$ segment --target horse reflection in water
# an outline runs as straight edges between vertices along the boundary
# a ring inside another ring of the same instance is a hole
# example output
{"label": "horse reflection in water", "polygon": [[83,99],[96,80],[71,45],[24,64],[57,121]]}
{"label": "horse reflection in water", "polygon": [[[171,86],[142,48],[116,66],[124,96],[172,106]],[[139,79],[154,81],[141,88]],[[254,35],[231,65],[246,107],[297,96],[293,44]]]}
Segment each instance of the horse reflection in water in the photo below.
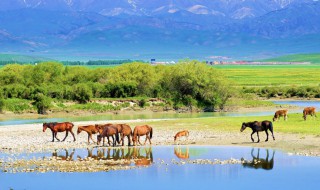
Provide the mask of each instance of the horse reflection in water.
{"label": "horse reflection in water", "polygon": [[[85,160],[87,159],[102,160],[123,161],[120,165],[131,165],[131,163],[134,163],[134,165],[139,166],[148,166],[152,165],[153,161],[152,147],[140,147],[118,148],[114,148],[108,147],[110,148],[102,148],[96,149],[96,152],[92,151],[95,149],[87,149],[88,153],[87,157],[85,158],[80,157],[82,156],[78,156],[78,160]],[[108,164],[110,165],[118,165],[120,164],[116,162]]]}
{"label": "horse reflection in water", "polygon": [[260,158],[260,149],[258,149],[258,151],[257,156],[253,155],[254,149],[251,150],[252,161],[249,163],[243,163],[242,165],[246,168],[262,169],[267,170],[272,170],[274,166],[274,156],[275,152],[273,149],[273,153],[271,158],[269,161],[269,151],[270,150],[266,149],[266,159]]}
{"label": "horse reflection in water", "polygon": [[75,152],[75,150],[74,148],[69,156],[69,151],[67,149],[63,149],[65,150],[65,154],[64,155],[58,154],[58,151],[56,150],[52,153],[52,157],[53,157],[60,160],[69,161],[73,161],[73,157]]}
{"label": "horse reflection in water", "polygon": [[189,147],[183,148],[182,148],[178,146],[179,147],[175,147],[174,149],[174,153],[178,158],[183,159],[189,159]]}

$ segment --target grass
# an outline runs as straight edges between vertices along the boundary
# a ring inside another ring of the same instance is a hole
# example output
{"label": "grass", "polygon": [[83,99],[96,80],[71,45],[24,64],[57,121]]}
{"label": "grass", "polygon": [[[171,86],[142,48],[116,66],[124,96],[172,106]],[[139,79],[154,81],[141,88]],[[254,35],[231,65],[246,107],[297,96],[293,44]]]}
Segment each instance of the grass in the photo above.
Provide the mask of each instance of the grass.
{"label": "grass", "polygon": [[313,64],[309,65],[279,65],[257,66],[240,65],[238,66],[229,65],[223,66],[213,66],[220,70],[224,73],[226,77],[233,81],[236,86],[241,87],[249,87],[280,86],[319,86],[320,84],[319,78],[320,74],[320,64]]}
{"label": "grass", "polygon": [[[247,117],[223,117],[201,118],[179,119],[174,120],[158,121],[150,122],[150,125],[162,129],[168,129],[166,128],[181,130],[181,129],[202,130],[211,130],[229,132],[240,132],[240,128],[242,123],[256,120],[260,121],[265,120],[272,120],[272,116],[254,116],[250,117],[246,116]],[[289,133],[309,135],[320,135],[319,118],[314,118],[308,117],[306,122],[302,117],[302,113],[293,113],[289,114],[288,121],[283,121],[282,117],[280,121],[273,122],[275,132]],[[250,131],[252,129],[245,129]]]}
{"label": "grass", "polygon": [[274,62],[307,62],[316,63],[320,63],[320,54],[318,53],[314,53],[316,54],[297,54],[282,56],[269,59],[263,60],[261,61]]}

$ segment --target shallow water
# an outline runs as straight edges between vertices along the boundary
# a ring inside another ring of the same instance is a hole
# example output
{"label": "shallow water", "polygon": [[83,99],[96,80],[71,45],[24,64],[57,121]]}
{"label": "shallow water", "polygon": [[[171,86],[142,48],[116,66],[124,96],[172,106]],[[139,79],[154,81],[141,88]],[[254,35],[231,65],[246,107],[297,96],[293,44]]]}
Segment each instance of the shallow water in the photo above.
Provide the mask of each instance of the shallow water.
{"label": "shallow water", "polygon": [[[75,172],[71,173],[50,172],[48,173],[19,173],[13,174],[0,172],[0,189],[71,189],[94,189],[98,188],[107,189],[186,189],[242,189],[247,188],[270,189],[319,189],[318,177],[320,166],[320,158],[291,155],[283,152],[265,149],[243,147],[191,146],[157,146],[153,147],[128,148],[122,149],[94,148],[91,152],[86,149],[67,150],[69,157],[73,151],[72,159],[77,159],[91,156],[93,157],[104,151],[103,156],[99,159],[120,159],[129,158],[133,155],[141,159],[149,160],[145,166],[135,169],[104,172],[82,173]],[[192,160],[202,159],[214,161],[215,159],[222,160],[229,160],[232,158],[239,160],[243,159],[251,161],[255,158],[255,162],[247,164],[238,163],[234,164],[197,164],[187,161]],[[59,150],[55,153],[43,153],[18,155],[19,158],[45,157],[60,156],[66,156],[66,150]],[[9,155],[4,154],[0,154],[0,158],[8,158]],[[133,153],[129,154],[130,150],[133,152],[139,152],[139,156]],[[175,164],[182,161],[186,164]],[[135,165],[136,161],[130,164]]]}
{"label": "shallow water", "polygon": [[[62,118],[49,118],[42,116],[36,119],[18,119],[0,120],[0,126],[11,125],[28,124],[50,122],[61,122],[68,121],[72,122],[83,121],[87,121],[110,120],[125,120],[148,119],[163,119],[186,118],[191,118],[214,117],[227,117],[234,116],[232,117],[249,116],[262,116],[273,115],[274,111],[259,111],[255,112],[247,112],[243,113],[235,112],[213,112],[191,113],[158,113],[138,114],[112,114],[89,116],[85,116]],[[273,101],[273,103],[280,105],[292,105],[301,107],[302,108],[289,112],[294,113],[302,112],[303,108],[309,106],[314,106],[318,109],[320,109],[320,101]]]}

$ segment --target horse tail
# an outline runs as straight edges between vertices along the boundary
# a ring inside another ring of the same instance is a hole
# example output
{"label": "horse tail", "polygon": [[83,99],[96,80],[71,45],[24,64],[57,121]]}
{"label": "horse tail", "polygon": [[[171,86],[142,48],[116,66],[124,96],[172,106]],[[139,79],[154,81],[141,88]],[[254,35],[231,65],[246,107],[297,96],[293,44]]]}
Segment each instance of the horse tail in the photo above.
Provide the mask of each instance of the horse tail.
{"label": "horse tail", "polygon": [[273,132],[273,124],[274,123],[270,122],[270,131]]}
{"label": "horse tail", "polygon": [[150,128],[150,139],[151,139],[153,134],[153,130],[151,126]]}

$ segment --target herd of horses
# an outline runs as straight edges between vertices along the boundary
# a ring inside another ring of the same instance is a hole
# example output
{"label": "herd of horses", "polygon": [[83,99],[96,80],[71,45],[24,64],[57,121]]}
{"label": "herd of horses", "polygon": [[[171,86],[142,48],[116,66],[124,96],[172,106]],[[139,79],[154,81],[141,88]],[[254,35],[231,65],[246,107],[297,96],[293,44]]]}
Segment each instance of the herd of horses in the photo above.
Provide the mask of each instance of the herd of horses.
{"label": "herd of horses", "polygon": [[[126,124],[113,124],[109,123],[107,124],[100,124],[81,126],[78,127],[77,134],[79,134],[84,130],[88,135],[88,144],[90,144],[90,139],[95,143],[100,144],[103,140],[103,147],[105,144],[105,138],[107,138],[109,147],[111,145],[110,136],[112,139],[112,146],[116,146],[118,142],[118,144],[124,145],[125,136],[128,140],[128,146],[136,146],[138,142],[141,146],[140,137],[142,136],[146,136],[144,144],[145,145],[149,139],[149,144],[152,144],[151,140],[153,135],[153,130],[151,126],[145,125],[135,126],[133,131],[130,126]],[[248,127],[252,129],[251,138],[252,142],[254,142],[253,134],[256,133],[258,138],[257,143],[260,143],[259,132],[265,131],[267,137],[265,141],[267,142],[269,138],[269,134],[268,131],[270,131],[274,141],[275,139],[273,132],[273,122],[266,120],[259,122],[260,121],[247,122],[243,122],[241,127],[240,132],[242,132]],[[67,132],[63,140],[64,142],[70,132],[72,135],[75,142],[76,140],[75,136],[72,130],[74,126],[74,124],[70,122],[64,122],[60,123],[54,122],[49,123],[43,123],[43,131],[44,133],[48,127],[52,132],[52,143],[55,139],[59,142],[61,140],[57,138],[57,132]],[[288,109],[280,110],[275,112],[273,119],[274,122],[280,119],[280,117],[284,117],[285,122],[288,117]],[[316,107],[306,107],[303,111],[303,117],[305,121],[308,115],[316,117]],[[174,141],[184,136],[187,137],[189,136],[189,130],[184,130],[177,133],[174,137]],[[98,134],[96,143],[92,137],[93,134]]]}

